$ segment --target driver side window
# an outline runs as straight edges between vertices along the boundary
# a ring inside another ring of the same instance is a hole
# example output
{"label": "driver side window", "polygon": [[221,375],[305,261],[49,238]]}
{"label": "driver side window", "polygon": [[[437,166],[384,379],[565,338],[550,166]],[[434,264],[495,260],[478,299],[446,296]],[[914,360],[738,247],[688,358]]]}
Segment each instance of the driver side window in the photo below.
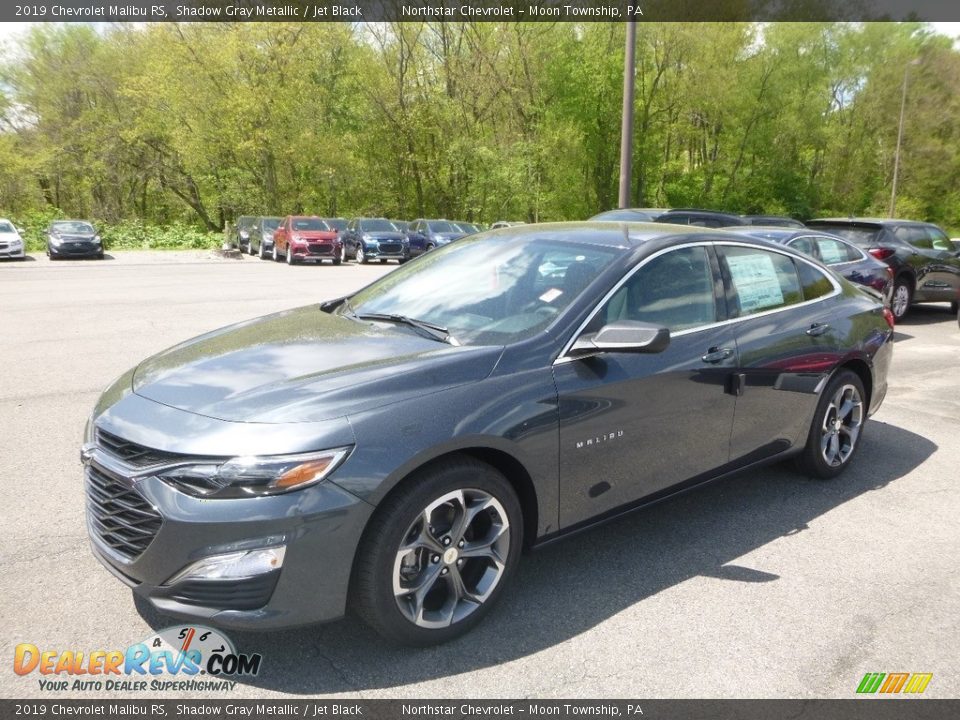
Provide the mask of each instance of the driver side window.
{"label": "driver side window", "polygon": [[714,276],[706,246],[695,246],[671,250],[647,262],[614,294],[600,314],[606,324],[622,320],[640,321],[666,327],[674,332],[710,324],[717,321]]}

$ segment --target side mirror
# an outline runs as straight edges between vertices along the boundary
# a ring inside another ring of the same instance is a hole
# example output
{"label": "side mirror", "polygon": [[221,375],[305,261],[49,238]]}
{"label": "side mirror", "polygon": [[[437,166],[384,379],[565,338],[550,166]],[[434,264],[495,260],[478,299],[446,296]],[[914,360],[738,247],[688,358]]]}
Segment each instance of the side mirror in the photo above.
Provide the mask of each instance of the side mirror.
{"label": "side mirror", "polygon": [[603,352],[659,353],[666,349],[670,342],[670,330],[665,327],[637,321],[622,320],[605,325],[597,332],[580,336],[567,353],[572,357],[583,357]]}

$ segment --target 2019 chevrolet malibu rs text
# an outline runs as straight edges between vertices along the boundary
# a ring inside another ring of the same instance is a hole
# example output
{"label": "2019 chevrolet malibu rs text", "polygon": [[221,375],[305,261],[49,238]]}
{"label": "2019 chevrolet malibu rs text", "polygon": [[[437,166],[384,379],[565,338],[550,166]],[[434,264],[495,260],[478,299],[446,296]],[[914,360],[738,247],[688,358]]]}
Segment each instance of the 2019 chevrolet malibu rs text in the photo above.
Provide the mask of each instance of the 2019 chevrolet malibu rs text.
{"label": "2019 chevrolet malibu rs text", "polygon": [[266,629],[330,620],[353,610],[391,641],[424,645],[452,639],[478,623],[508,585],[523,550],[730,473],[793,455],[812,477],[833,478],[854,461],[865,422],[884,399],[892,350],[892,318],[880,302],[792,248],[704,229],[600,222],[512,227],[471,236],[431,252],[350,296],[241,323],[195,338],[140,363],[105,390],[90,418],[83,448],[88,528],[94,553],[111,572],[163,613],[233,628]]}

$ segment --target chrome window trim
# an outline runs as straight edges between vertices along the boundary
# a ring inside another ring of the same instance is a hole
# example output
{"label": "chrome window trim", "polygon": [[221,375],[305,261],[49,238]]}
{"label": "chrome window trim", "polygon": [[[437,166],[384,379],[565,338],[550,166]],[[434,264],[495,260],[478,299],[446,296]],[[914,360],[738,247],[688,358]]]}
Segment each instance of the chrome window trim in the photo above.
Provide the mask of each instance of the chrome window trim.
{"label": "chrome window trim", "polygon": [[737,242],[725,240],[694,241],[665,248],[645,258],[627,273],[605,294],[567,342],[553,363],[555,365],[571,362],[582,358],[567,356],[569,350],[597,314],[620,288],[637,272],[648,263],[654,259],[669,252],[689,247],[711,247],[724,246],[739,247],[781,254],[795,261],[799,260],[808,264],[829,280],[833,288],[832,292],[813,299],[740,317],[728,319],[670,333],[671,338],[708,330],[732,324],[826,301],[840,294],[841,286],[830,273],[824,273],[814,260],[782,251],[776,247],[760,247],[754,244]]}

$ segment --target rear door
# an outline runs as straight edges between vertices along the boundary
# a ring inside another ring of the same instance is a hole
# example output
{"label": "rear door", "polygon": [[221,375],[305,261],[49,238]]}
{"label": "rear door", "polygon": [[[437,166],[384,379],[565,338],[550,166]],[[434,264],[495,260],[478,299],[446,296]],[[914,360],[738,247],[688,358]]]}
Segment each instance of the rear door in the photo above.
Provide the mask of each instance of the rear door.
{"label": "rear door", "polygon": [[730,462],[743,464],[784,451],[802,439],[815,406],[820,383],[838,362],[840,353],[840,338],[833,312],[833,300],[839,293],[839,285],[813,264],[776,250],[745,245],[721,244],[716,247],[727,294],[727,305],[730,316],[739,319],[731,325],[736,328],[738,396],[730,441]]}
{"label": "rear door", "polygon": [[728,381],[736,365],[736,347],[732,327],[716,323],[722,316],[722,287],[714,256],[708,242],[668,250],[643,261],[601,305],[582,332],[592,332],[615,320],[637,320],[665,326],[671,329],[671,341],[665,351],[656,354],[608,353],[577,359],[562,357],[553,365],[560,413],[561,523],[562,528],[661,491],[726,464],[729,453],[729,437],[736,398],[728,392]]}

